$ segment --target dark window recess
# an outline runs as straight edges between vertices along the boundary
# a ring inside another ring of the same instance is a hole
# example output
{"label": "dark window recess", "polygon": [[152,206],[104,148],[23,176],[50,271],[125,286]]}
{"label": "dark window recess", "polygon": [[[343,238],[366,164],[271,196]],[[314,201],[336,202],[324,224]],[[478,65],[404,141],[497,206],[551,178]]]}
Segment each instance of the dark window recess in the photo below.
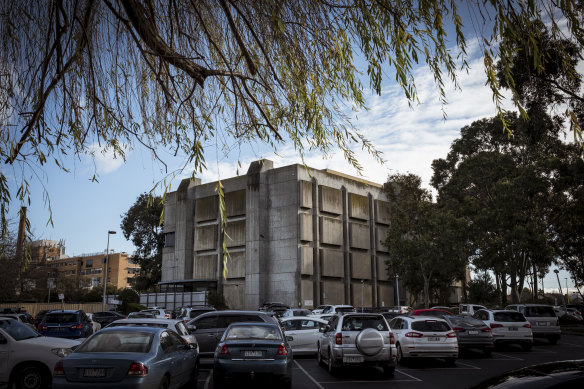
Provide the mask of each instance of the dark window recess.
{"label": "dark window recess", "polygon": [[169,233],[166,233],[165,236],[165,247],[174,247],[175,245],[175,233],[173,232]]}
{"label": "dark window recess", "polygon": [[86,267],[92,267],[93,263],[93,260],[87,260],[86,263]]}

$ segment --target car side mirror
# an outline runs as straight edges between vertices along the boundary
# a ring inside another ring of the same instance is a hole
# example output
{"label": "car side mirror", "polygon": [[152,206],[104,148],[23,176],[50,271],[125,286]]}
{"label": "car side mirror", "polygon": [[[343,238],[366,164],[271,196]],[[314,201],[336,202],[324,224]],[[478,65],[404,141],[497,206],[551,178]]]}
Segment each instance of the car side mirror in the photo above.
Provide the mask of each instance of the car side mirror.
{"label": "car side mirror", "polygon": [[292,341],[295,339],[291,336],[286,336],[286,340],[288,341]]}
{"label": "car side mirror", "polygon": [[197,328],[196,325],[187,325],[187,328],[190,333],[191,333],[195,332]]}
{"label": "car side mirror", "polygon": [[323,333],[327,331],[329,328],[329,326],[327,325],[325,326],[320,328],[319,331],[319,332]]}

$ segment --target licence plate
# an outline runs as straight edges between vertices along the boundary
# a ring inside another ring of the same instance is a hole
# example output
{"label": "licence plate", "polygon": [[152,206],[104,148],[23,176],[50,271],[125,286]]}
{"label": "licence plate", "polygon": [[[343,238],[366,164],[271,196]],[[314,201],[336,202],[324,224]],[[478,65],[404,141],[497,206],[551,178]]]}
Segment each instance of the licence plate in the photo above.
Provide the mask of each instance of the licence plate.
{"label": "licence plate", "polygon": [[508,330],[511,331],[518,331],[518,327],[509,327]]}
{"label": "licence plate", "polygon": [[57,332],[61,332],[65,330],[64,329],[63,327],[53,327],[52,330]]}
{"label": "licence plate", "polygon": [[537,322],[538,326],[547,326],[548,324],[548,322],[538,322],[538,324]]}
{"label": "licence plate", "polygon": [[426,339],[430,342],[438,342],[440,341],[440,337],[429,337]]}
{"label": "licence plate", "polygon": [[84,377],[105,377],[106,373],[106,369],[104,368],[87,368],[85,369],[84,370]]}
{"label": "licence plate", "polygon": [[468,333],[470,335],[478,335],[478,330],[469,330]]}
{"label": "licence plate", "polygon": [[343,358],[343,362],[348,363],[359,363],[363,362],[363,357],[359,356],[344,356]]}
{"label": "licence plate", "polygon": [[247,357],[262,357],[262,351],[244,351],[244,356]]}

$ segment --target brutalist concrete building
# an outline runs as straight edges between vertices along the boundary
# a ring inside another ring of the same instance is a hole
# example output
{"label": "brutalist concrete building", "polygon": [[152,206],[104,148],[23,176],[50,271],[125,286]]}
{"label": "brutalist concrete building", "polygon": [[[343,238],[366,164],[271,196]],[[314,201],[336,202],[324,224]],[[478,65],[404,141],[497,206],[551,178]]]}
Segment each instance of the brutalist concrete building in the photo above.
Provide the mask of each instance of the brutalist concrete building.
{"label": "brutalist concrete building", "polygon": [[[310,308],[323,304],[352,304],[356,306],[392,306],[394,302],[393,281],[389,279],[386,269],[387,250],[380,242],[385,236],[390,220],[389,210],[381,185],[329,170],[308,169],[299,163],[274,169],[272,161],[262,160],[251,163],[246,175],[222,180],[227,218],[226,238],[221,231],[221,220],[216,182],[203,184],[198,180],[183,180],[177,190],[167,195],[164,214],[164,228],[166,243],[163,254],[162,285],[174,284],[193,289],[216,288],[222,292],[231,308],[256,309],[266,301],[279,301],[294,307],[300,306]],[[230,257],[223,277],[222,245],[227,247]]]}

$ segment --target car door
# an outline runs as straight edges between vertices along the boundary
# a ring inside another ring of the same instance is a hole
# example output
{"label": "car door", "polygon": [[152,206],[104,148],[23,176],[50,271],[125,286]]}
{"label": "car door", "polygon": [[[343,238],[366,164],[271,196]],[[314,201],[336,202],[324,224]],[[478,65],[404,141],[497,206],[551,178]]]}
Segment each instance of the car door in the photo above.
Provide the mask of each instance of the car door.
{"label": "car door", "polygon": [[9,338],[7,334],[0,330],[0,382],[8,382],[9,374],[9,359],[10,353],[9,351],[10,347],[10,342]]}
{"label": "car door", "polygon": [[307,352],[316,352],[317,342],[320,335],[320,329],[324,324],[314,320],[304,319],[298,321],[299,326],[297,326],[296,332],[296,336],[298,339],[298,346],[300,351]]}
{"label": "car door", "polygon": [[206,356],[212,356],[218,342],[218,315],[214,313],[206,316],[200,316],[193,320],[192,325],[197,326],[193,333],[195,336],[199,345],[200,354]]}
{"label": "car door", "polygon": [[282,323],[284,330],[284,334],[288,340],[289,344],[294,351],[301,351],[300,346],[300,342],[297,335],[297,330],[299,327],[300,320],[296,319],[287,320]]}
{"label": "car door", "polygon": [[194,367],[194,361],[193,354],[190,348],[186,348],[187,344],[179,335],[172,331],[169,331],[168,334],[171,341],[173,345],[173,350],[177,375],[175,382],[179,382],[185,384],[189,380],[191,371]]}

